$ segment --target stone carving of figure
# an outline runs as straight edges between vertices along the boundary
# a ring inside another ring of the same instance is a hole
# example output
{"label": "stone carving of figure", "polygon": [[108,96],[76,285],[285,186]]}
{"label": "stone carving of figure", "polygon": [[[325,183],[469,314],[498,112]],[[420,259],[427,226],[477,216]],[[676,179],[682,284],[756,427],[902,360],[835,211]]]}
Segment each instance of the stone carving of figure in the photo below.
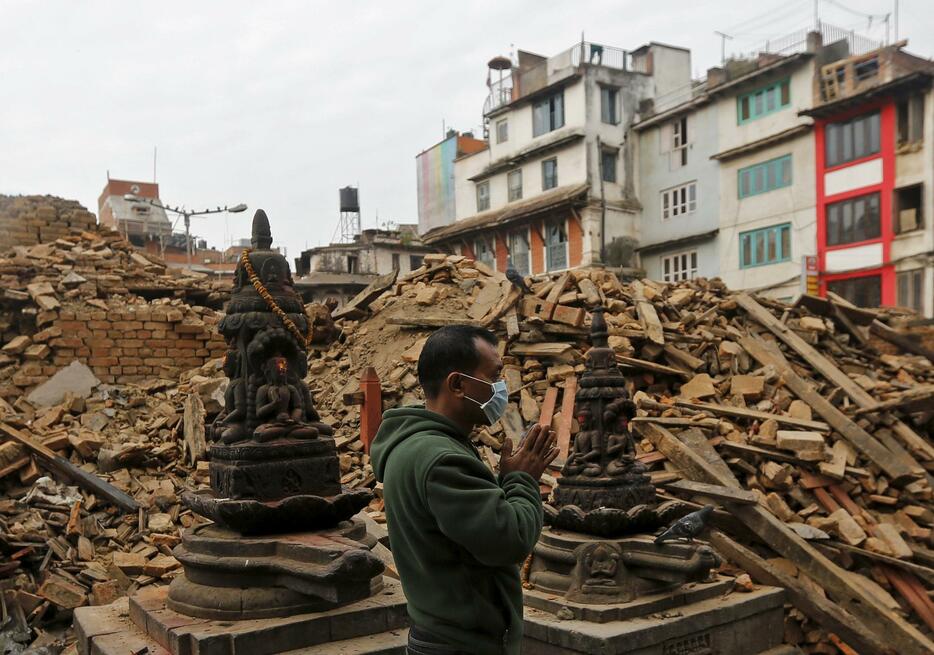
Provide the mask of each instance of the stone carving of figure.
{"label": "stone carving of figure", "polygon": [[584,554],[584,567],[587,577],[584,584],[588,586],[611,586],[616,584],[615,580],[619,565],[620,555],[617,549],[608,544],[598,543]]}
{"label": "stone carving of figure", "polygon": [[606,452],[608,463],[606,469],[607,475],[612,476],[622,475],[630,470],[635,462],[634,444],[627,424],[632,412],[632,403],[626,398],[618,398],[607,405],[604,411],[604,424],[609,432]]}
{"label": "stone carving of figure", "polygon": [[591,413],[588,407],[583,407],[579,410],[578,419],[580,429],[574,440],[572,453],[565,465],[564,470],[564,475],[583,475],[591,477],[599,476],[601,472],[599,461],[600,457],[599,446],[599,430],[594,429]]}
{"label": "stone carving of figure", "polygon": [[256,398],[256,416],[261,423],[254,431],[253,435],[256,440],[262,442],[282,437],[303,438],[315,438],[318,434],[317,429],[304,423],[305,419],[305,403],[299,390],[288,381],[288,363],[284,357],[272,357],[266,367],[266,383],[259,387]]}
{"label": "stone carving of figure", "polygon": [[240,375],[240,355],[236,350],[227,351],[224,361],[223,369],[229,381],[225,394],[225,408],[223,414],[217,419],[215,431],[220,430],[219,438],[222,443],[232,443],[250,438],[244,426],[246,418],[246,390],[244,381]]}

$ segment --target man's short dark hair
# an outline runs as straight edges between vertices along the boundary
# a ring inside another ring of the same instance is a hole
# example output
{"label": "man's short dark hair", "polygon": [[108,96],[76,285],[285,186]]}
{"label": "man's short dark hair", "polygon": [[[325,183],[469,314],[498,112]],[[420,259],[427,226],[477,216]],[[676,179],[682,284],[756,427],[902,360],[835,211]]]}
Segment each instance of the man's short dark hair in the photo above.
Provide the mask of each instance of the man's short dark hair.
{"label": "man's short dark hair", "polygon": [[426,340],[418,361],[418,378],[427,398],[435,398],[439,393],[443,382],[451,372],[458,371],[469,374],[474,371],[480,362],[480,354],[475,340],[480,339],[494,346],[497,344],[497,337],[491,332],[483,328],[467,325],[448,325],[437,330]]}

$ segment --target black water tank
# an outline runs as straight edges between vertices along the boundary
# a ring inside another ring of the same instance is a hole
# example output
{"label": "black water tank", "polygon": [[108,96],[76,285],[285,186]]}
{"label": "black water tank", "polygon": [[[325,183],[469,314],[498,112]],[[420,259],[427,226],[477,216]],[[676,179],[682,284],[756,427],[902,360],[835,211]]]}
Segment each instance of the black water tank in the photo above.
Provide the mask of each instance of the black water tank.
{"label": "black water tank", "polygon": [[358,190],[357,188],[348,186],[340,189],[340,212],[359,212]]}

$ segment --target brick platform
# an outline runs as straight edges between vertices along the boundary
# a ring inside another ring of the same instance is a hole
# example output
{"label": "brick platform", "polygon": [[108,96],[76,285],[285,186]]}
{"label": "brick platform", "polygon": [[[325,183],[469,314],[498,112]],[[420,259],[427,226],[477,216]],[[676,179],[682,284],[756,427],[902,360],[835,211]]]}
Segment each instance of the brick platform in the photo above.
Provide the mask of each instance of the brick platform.
{"label": "brick platform", "polygon": [[404,655],[407,636],[407,618],[405,600],[398,581],[386,578],[382,592],[368,599],[326,612],[312,613],[283,618],[242,621],[214,621],[187,617],[165,608],[166,587],[145,589],[129,599],[124,598],[108,606],[75,609],[74,623],[78,649],[80,655],[125,655],[147,646],[149,655],[271,655],[280,653],[334,655]]}

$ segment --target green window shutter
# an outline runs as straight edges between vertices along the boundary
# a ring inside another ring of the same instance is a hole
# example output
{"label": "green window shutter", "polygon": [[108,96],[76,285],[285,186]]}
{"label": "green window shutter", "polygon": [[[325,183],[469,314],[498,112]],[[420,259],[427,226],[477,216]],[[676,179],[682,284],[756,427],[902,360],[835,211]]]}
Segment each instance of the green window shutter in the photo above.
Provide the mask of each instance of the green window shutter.
{"label": "green window shutter", "polygon": [[740,269],[791,261],[791,241],[790,223],[744,232],[739,234],[740,254]]}

